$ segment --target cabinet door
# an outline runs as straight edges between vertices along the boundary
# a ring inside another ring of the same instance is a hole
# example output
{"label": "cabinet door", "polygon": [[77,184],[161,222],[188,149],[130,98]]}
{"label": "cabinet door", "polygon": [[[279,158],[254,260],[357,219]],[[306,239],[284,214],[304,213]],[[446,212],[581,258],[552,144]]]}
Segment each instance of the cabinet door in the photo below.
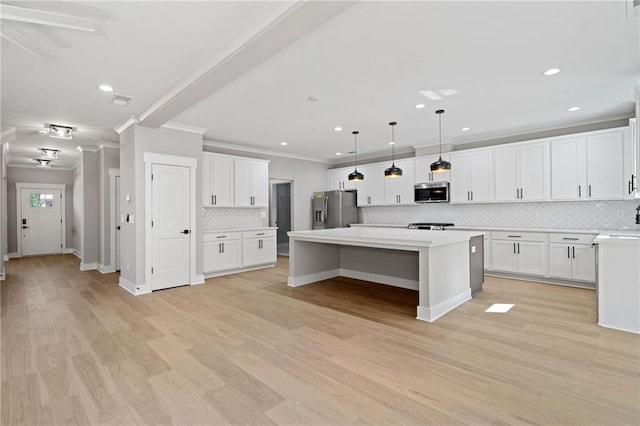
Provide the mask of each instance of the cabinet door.
{"label": "cabinet door", "polygon": [[494,150],[494,160],[495,165],[494,169],[495,183],[495,201],[514,201],[519,199],[519,187],[518,176],[519,172],[518,167],[519,151],[519,147],[509,147],[507,148],[499,148]]}
{"label": "cabinet door", "polygon": [[343,177],[343,173],[341,169],[332,169],[327,171],[327,190],[338,190],[342,189]]}
{"label": "cabinet door", "polygon": [[547,254],[547,244],[538,242],[517,242],[517,270],[521,273],[533,275],[546,275]]}
{"label": "cabinet door", "polygon": [[260,260],[262,264],[275,263],[277,259],[277,255],[276,254],[277,250],[276,239],[275,237],[267,237],[262,239],[261,249],[259,249],[260,253]]}
{"label": "cabinet door", "polygon": [[384,204],[392,205],[395,204],[413,204],[414,200],[413,190],[414,182],[414,164],[413,160],[403,160],[395,162],[396,166],[402,169],[403,175],[399,177],[391,178],[384,177]]}
{"label": "cabinet door", "polygon": [[362,182],[358,182],[357,192],[358,206],[379,205],[384,204],[384,170],[383,165],[375,164],[358,167],[359,171],[364,174],[364,179]]}
{"label": "cabinet door", "polygon": [[203,153],[202,160],[202,203],[203,207],[208,207],[213,205],[212,174],[213,164],[212,166],[213,158],[210,154]]}
{"label": "cabinet door", "polygon": [[583,147],[585,139],[584,137],[570,137],[566,138],[552,139],[550,143],[551,155],[551,198],[554,200],[576,200],[581,198],[586,194],[583,181],[584,167],[584,151]]}
{"label": "cabinet door", "polygon": [[465,203],[470,202],[469,173],[469,158],[468,154],[451,154],[451,161],[450,184],[450,202]]}
{"label": "cabinet door", "polygon": [[[444,172],[432,173],[430,170],[430,165],[434,162],[438,160],[439,156],[437,155],[432,155],[415,158],[415,177],[414,179],[415,183],[438,182],[450,182],[450,172]],[[450,161],[450,154],[443,154],[442,158],[447,161]]]}
{"label": "cabinet door", "polygon": [[[549,199],[549,146],[547,142],[541,142],[522,145],[519,150],[519,175],[520,199],[530,201],[540,201]],[[499,167],[496,163],[495,167]]]}
{"label": "cabinet door", "polygon": [[242,265],[242,253],[241,240],[229,240],[222,242],[221,269],[231,269],[240,268]]}
{"label": "cabinet door", "polygon": [[559,244],[549,243],[549,276],[554,277],[569,279],[572,279],[572,259],[571,246],[566,244]]}
{"label": "cabinet door", "polygon": [[620,199],[624,198],[624,182],[623,135],[621,131],[616,131],[609,133],[587,136],[586,143],[587,169],[587,183],[586,194],[588,198],[599,199]]}
{"label": "cabinet door", "polygon": [[471,192],[471,202],[487,202],[493,200],[493,172],[492,168],[493,160],[492,152],[488,150],[486,151],[480,151],[469,153],[469,185]]}
{"label": "cabinet door", "polygon": [[254,198],[253,202],[253,206],[262,207],[268,207],[268,187],[269,183],[268,168],[268,163],[260,162],[255,162],[251,164],[251,180],[252,194]]}
{"label": "cabinet door", "polygon": [[246,267],[270,263],[275,263],[276,257],[276,242],[275,237],[268,237],[264,238],[259,238],[243,239],[243,266]]}
{"label": "cabinet door", "polygon": [[595,251],[591,245],[574,245],[571,250],[575,250],[572,254],[572,278],[576,280],[580,280],[592,282],[595,282]]}
{"label": "cabinet door", "polygon": [[492,243],[493,270],[498,271],[515,272],[517,271],[516,252],[516,243],[511,241],[493,240]]}
{"label": "cabinet door", "polygon": [[251,200],[253,195],[251,185],[251,161],[236,159],[234,163],[234,199],[236,207],[250,207],[252,204]]}
{"label": "cabinet door", "polygon": [[233,158],[217,156],[213,156],[209,163],[211,164],[210,179],[211,191],[212,197],[209,198],[209,202],[213,201],[213,205],[219,207],[229,207],[233,206],[234,178],[234,174],[233,170],[234,162]]}
{"label": "cabinet door", "polygon": [[221,249],[220,242],[216,241],[209,242],[203,242],[203,272],[206,273],[215,271],[220,269],[221,258],[220,260]]}

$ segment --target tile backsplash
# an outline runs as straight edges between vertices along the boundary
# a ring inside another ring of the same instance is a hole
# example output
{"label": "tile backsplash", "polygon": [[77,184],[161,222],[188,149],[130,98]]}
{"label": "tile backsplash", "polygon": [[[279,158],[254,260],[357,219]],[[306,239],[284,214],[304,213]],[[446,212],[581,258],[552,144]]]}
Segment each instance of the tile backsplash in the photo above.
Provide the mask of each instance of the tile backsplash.
{"label": "tile backsplash", "polygon": [[635,212],[640,200],[629,200],[625,201],[597,201],[489,204],[456,204],[438,203],[403,206],[366,207],[360,209],[362,223],[393,224],[401,224],[413,222],[451,222],[459,226],[534,228],[599,229],[597,230],[616,229],[640,230],[640,225],[635,225]]}
{"label": "tile backsplash", "polygon": [[[203,208],[203,227],[205,232],[208,231],[220,229],[243,228],[250,228],[268,226],[267,212],[267,208]],[[261,217],[264,212],[265,219]]]}

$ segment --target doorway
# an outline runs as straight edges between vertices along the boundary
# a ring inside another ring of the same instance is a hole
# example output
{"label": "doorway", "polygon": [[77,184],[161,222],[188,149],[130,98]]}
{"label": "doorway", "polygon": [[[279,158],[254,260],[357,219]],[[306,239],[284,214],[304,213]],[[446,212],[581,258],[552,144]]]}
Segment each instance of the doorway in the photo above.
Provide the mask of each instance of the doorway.
{"label": "doorway", "polygon": [[108,171],[109,175],[110,201],[110,217],[109,222],[110,236],[109,234],[110,242],[109,265],[113,268],[112,271],[120,271],[120,244],[121,224],[123,221],[121,215],[120,183],[120,170],[111,168]]}
{"label": "doorway", "polygon": [[270,226],[277,226],[277,254],[281,256],[289,256],[289,241],[287,233],[292,230],[292,180],[283,180],[271,179],[270,184],[271,193],[270,200]]}
{"label": "doorway", "polygon": [[65,227],[64,212],[65,194],[65,185],[45,184],[34,184],[16,183],[17,229],[17,234],[18,253],[23,256],[62,253],[64,246],[63,236]]}
{"label": "doorway", "polygon": [[146,237],[145,241],[146,281],[150,291],[196,283],[195,265],[196,249],[196,212],[195,201],[196,173],[197,159],[193,158],[151,153],[144,153],[146,189]]}

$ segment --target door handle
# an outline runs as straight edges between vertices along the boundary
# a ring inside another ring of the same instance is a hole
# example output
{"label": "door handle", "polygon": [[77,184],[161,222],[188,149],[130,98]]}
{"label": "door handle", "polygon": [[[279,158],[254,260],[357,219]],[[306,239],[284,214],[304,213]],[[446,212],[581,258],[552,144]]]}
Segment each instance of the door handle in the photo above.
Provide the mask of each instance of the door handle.
{"label": "door handle", "polygon": [[573,255],[574,260],[575,258],[575,246],[572,247]]}
{"label": "door handle", "polygon": [[27,229],[30,227],[26,226],[22,226],[22,229]]}
{"label": "door handle", "polygon": [[116,229],[119,230],[121,229],[121,226],[117,226]]}
{"label": "door handle", "polygon": [[516,254],[516,243],[513,243],[513,253]]}
{"label": "door handle", "polygon": [[517,243],[517,253],[520,254],[520,245],[521,244]]}
{"label": "door handle", "polygon": [[566,257],[570,258],[570,246],[567,247],[567,253],[568,251],[567,255],[569,255]]}
{"label": "door handle", "polygon": [[190,232],[190,230],[184,230],[179,233],[185,234],[189,234]]}

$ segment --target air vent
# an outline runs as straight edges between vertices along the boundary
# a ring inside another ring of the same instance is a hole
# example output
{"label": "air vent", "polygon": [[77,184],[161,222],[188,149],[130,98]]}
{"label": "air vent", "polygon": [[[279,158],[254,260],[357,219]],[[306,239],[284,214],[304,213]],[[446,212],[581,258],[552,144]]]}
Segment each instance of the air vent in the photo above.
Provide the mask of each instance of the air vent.
{"label": "air vent", "polygon": [[128,105],[132,98],[128,96],[120,94],[115,94],[112,100],[112,103],[116,105],[124,106]]}

